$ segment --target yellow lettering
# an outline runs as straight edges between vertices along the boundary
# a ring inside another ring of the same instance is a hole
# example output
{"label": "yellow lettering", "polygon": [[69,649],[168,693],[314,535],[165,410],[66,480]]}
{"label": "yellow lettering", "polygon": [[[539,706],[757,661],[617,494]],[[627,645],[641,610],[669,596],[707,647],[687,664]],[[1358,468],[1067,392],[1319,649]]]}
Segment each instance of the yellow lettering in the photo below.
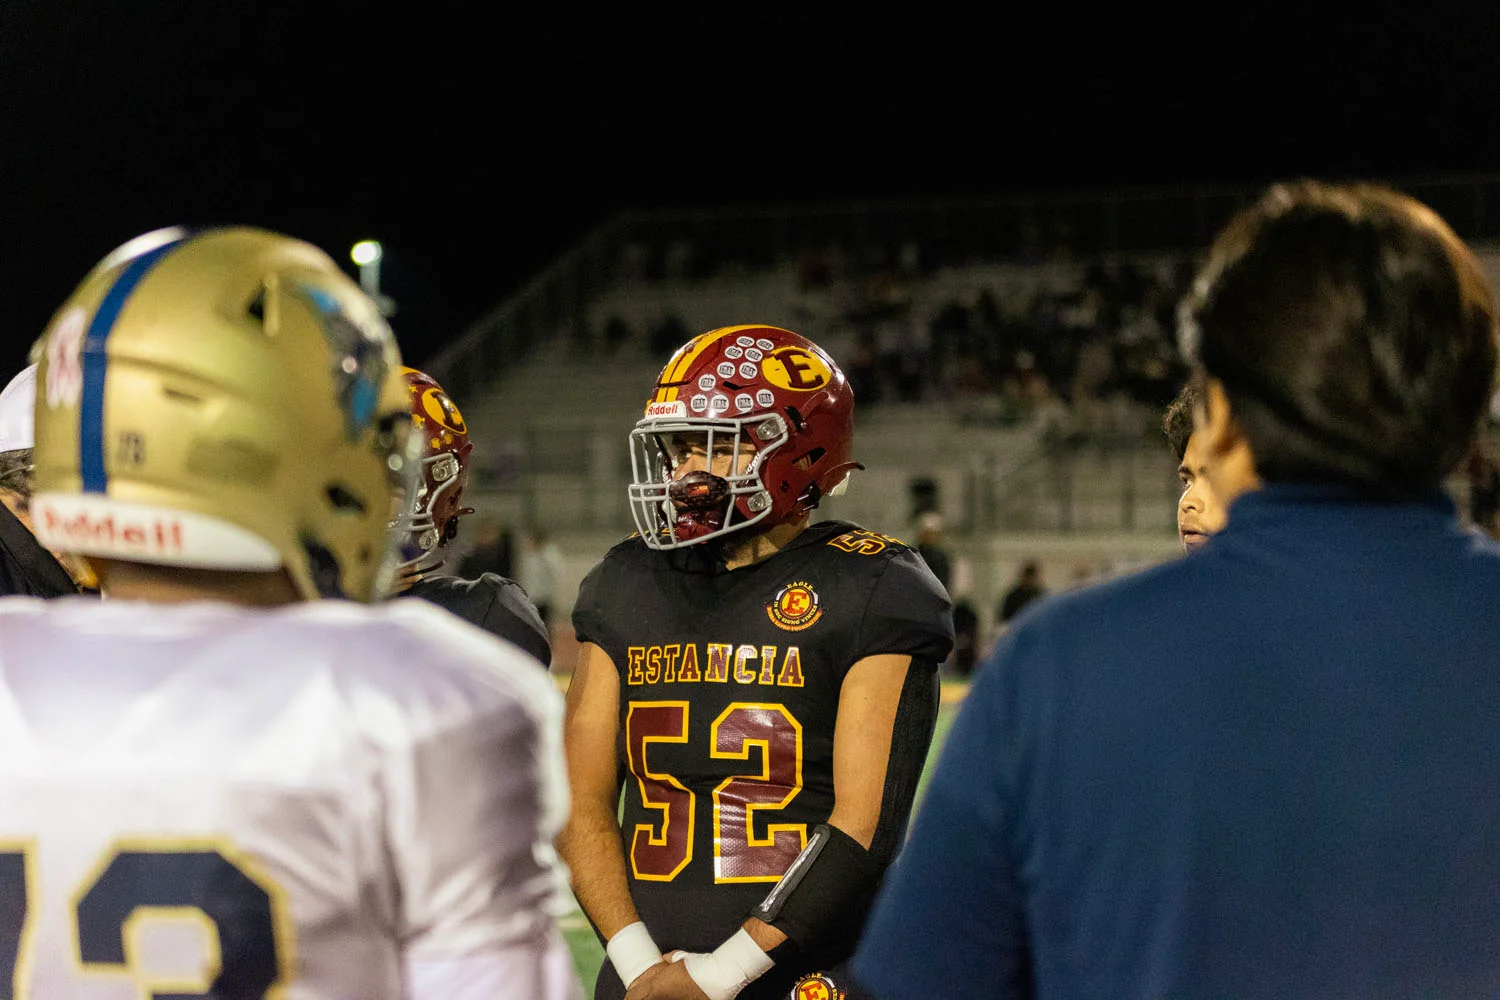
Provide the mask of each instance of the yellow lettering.
{"label": "yellow lettering", "polygon": [[734,670],[734,679],[741,684],[752,684],[757,681],[757,673],[746,665],[747,660],[754,660],[759,653],[755,646],[746,644],[738,647],[735,657]]}
{"label": "yellow lettering", "polygon": [[785,655],[777,682],[781,686],[804,687],[804,679],[800,663],[800,654],[797,646],[789,646]]}
{"label": "yellow lettering", "polygon": [[772,685],[775,681],[775,663],[777,648],[773,646],[763,646],[760,651],[761,667],[759,683],[763,685]]}
{"label": "yellow lettering", "polygon": [[645,647],[632,646],[627,648],[627,660],[628,664],[627,679],[627,685],[640,685],[644,683],[642,668],[642,663],[645,653]]}
{"label": "yellow lettering", "polygon": [[647,651],[645,661],[645,679],[647,683],[654,684],[660,681],[662,668],[661,663],[662,647],[653,645]]}
{"label": "yellow lettering", "polygon": [[687,644],[683,652],[683,661],[678,676],[678,681],[685,683],[698,682],[702,680],[702,676],[700,672],[698,655],[695,644]]}
{"label": "yellow lettering", "polygon": [[728,644],[707,644],[707,660],[705,681],[727,683],[729,663],[732,655],[732,646]]}
{"label": "yellow lettering", "polygon": [[675,666],[680,650],[680,646],[676,644],[664,647],[663,654],[665,661],[663,679],[663,683],[672,683],[675,679]]}

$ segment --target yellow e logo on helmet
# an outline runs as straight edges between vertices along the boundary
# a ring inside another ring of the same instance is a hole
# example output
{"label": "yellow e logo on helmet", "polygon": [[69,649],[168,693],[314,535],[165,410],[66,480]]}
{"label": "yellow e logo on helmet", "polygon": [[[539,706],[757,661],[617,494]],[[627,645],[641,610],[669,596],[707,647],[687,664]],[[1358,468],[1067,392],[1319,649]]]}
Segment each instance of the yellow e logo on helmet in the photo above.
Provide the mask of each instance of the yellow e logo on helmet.
{"label": "yellow e logo on helmet", "polygon": [[789,346],[774,351],[764,362],[762,368],[765,379],[780,388],[796,391],[809,392],[825,387],[832,379],[832,373],[827,364],[815,354],[799,347]]}

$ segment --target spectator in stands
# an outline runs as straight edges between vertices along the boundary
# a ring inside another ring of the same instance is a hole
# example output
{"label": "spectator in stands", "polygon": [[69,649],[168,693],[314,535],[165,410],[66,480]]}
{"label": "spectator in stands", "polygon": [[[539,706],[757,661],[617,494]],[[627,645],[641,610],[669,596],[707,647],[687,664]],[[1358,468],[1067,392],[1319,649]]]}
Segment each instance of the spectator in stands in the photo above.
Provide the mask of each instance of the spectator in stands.
{"label": "spectator in stands", "polygon": [[603,338],[606,352],[608,356],[615,357],[631,338],[632,333],[629,325],[620,315],[611,315],[604,325]]}
{"label": "spectator in stands", "polygon": [[1019,612],[1032,602],[1046,595],[1047,591],[1042,577],[1040,564],[1035,560],[1028,560],[1022,565],[1012,586],[1005,594],[998,610],[997,619],[1002,625],[1008,625]]}
{"label": "spectator in stands", "polygon": [[952,577],[950,555],[942,545],[943,525],[942,515],[935,511],[926,511],[919,516],[916,543],[918,551],[929,568],[945,589],[949,589]]}
{"label": "spectator in stands", "polygon": [[559,595],[564,566],[561,552],[555,541],[551,539],[545,529],[536,528],[529,533],[523,542],[519,573],[517,581],[535,606],[544,624],[551,626],[555,603]]}
{"label": "spectator in stands", "polygon": [[666,356],[678,345],[686,340],[690,335],[681,318],[674,312],[667,312],[652,328],[648,345],[652,357]]}
{"label": "spectator in stands", "polygon": [[980,638],[980,624],[978,614],[972,602],[965,597],[954,599],[954,624],[955,634],[954,647],[949,659],[954,676],[966,679],[971,676],[978,659]]}
{"label": "spectator in stands", "polygon": [[460,562],[457,574],[465,578],[475,578],[487,572],[506,578],[513,578],[513,546],[511,534],[503,529],[499,523],[486,520],[478,525],[473,546]]}
{"label": "spectator in stands", "polygon": [[1047,602],[1010,630],[981,668],[949,735],[909,839],[879,898],[854,963],[854,975],[880,1000],[950,997],[1500,997],[1500,905],[1500,615],[1500,546],[1466,531],[1441,485],[1469,451],[1496,375],[1496,305],[1483,268],[1468,247],[1426,206],[1386,188],[1300,183],[1274,187],[1222,230],[1182,312],[1180,335],[1201,399],[1194,411],[1216,493],[1231,506],[1229,524],[1201,554]]}
{"label": "spectator in stands", "polygon": [[854,397],[863,406],[883,401],[884,394],[881,390],[879,368],[873,331],[863,328],[856,339],[855,347],[844,368]]}
{"label": "spectator in stands", "polygon": [[820,246],[810,246],[803,249],[797,258],[797,286],[799,291],[804,293],[816,289],[826,288],[830,282],[830,266],[824,248]]}

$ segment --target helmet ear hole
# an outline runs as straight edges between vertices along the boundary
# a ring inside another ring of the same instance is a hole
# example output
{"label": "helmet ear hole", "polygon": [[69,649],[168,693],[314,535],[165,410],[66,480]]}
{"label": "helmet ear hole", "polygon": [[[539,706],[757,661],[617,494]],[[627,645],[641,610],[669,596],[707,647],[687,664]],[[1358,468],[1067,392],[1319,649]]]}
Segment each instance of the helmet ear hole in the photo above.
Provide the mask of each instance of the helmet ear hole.
{"label": "helmet ear hole", "polygon": [[264,324],[265,320],[265,307],[266,291],[264,283],[258,286],[254,295],[246,306],[246,313],[259,323]]}
{"label": "helmet ear hole", "polygon": [[807,471],[820,460],[826,453],[825,449],[821,447],[817,447],[810,450],[795,461],[794,466],[800,471]]}
{"label": "helmet ear hole", "polygon": [[362,514],[366,511],[366,506],[362,500],[342,484],[335,483],[327,487],[326,494],[329,501],[337,510]]}
{"label": "helmet ear hole", "polygon": [[309,574],[316,591],[324,598],[341,598],[345,596],[341,584],[342,576],[337,559],[331,551],[311,538],[304,537],[300,540],[307,560]]}

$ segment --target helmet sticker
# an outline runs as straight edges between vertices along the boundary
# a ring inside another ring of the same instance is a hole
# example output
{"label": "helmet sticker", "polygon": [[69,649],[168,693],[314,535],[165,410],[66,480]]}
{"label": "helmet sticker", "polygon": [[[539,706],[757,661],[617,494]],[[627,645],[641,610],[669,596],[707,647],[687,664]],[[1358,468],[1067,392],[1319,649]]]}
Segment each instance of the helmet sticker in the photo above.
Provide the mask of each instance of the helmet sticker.
{"label": "helmet sticker", "polygon": [[736,411],[742,413],[749,412],[754,406],[754,399],[747,393],[740,393],[735,397],[734,402]]}
{"label": "helmet sticker", "polygon": [[754,362],[759,362],[763,360],[764,354],[759,349],[752,348],[745,351],[745,357],[747,361]]}
{"label": "helmet sticker", "polygon": [[79,306],[72,306],[62,313],[47,340],[46,350],[47,356],[46,399],[49,408],[77,405],[82,388],[82,372],[80,359],[86,324],[85,312]]}
{"label": "helmet sticker", "polygon": [[422,407],[427,416],[441,427],[454,433],[467,434],[467,429],[460,412],[443,390],[434,387],[424,390],[421,399]]}
{"label": "helmet sticker", "polygon": [[690,408],[693,412],[700,413],[705,412],[708,407],[708,398],[704,393],[694,394],[689,403]]}
{"label": "helmet sticker", "polygon": [[749,362],[739,365],[739,377],[746,380],[757,378],[759,372],[758,366]]}
{"label": "helmet sticker", "polygon": [[788,346],[776,350],[766,361],[764,367],[766,380],[781,388],[803,392],[811,392],[822,388],[832,382],[832,373],[827,364],[818,356],[800,347]]}
{"label": "helmet sticker", "polygon": [[724,351],[724,357],[737,360],[744,355],[743,349],[738,346],[729,346]]}
{"label": "helmet sticker", "polygon": [[761,350],[765,352],[770,352],[774,350],[776,345],[770,339],[761,338],[756,341],[756,346]]}
{"label": "helmet sticker", "polygon": [[775,396],[772,390],[766,389],[759,389],[756,394],[756,399],[760,406],[765,407],[770,407],[775,405]]}
{"label": "helmet sticker", "polygon": [[755,339],[747,336],[739,336],[736,341],[737,345],[741,347],[750,347],[755,346],[756,342]]}
{"label": "helmet sticker", "polygon": [[337,401],[345,416],[345,431],[348,438],[353,441],[369,426],[375,415],[380,387],[386,377],[385,344],[378,332],[366,330],[343,309],[337,298],[324,289],[300,282],[296,287],[304,300],[313,306],[332,355],[333,376],[337,387]]}
{"label": "helmet sticker", "polygon": [[726,361],[720,363],[716,369],[719,376],[723,378],[733,378],[737,367],[731,362]]}
{"label": "helmet sticker", "polygon": [[697,385],[700,390],[705,391],[713,389],[716,384],[716,379],[714,375],[710,374],[703,374],[698,380]]}
{"label": "helmet sticker", "polygon": [[715,394],[711,400],[711,411],[716,414],[723,413],[729,409],[730,401],[727,396],[720,394]]}

